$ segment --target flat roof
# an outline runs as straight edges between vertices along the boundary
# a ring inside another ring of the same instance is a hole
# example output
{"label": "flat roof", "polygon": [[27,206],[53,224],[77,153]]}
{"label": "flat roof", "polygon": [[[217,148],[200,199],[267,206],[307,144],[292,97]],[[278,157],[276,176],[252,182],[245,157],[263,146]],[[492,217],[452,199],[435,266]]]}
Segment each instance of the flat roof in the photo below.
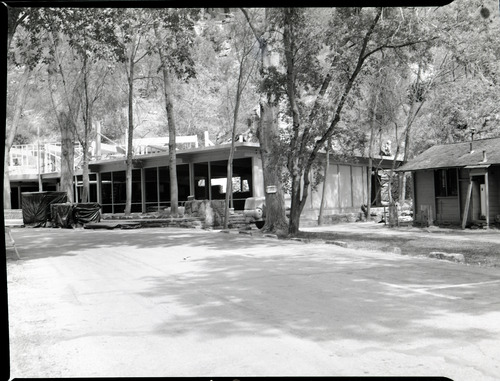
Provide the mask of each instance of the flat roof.
{"label": "flat roof", "polygon": [[[222,160],[227,159],[231,143],[218,145],[203,147],[185,149],[176,151],[176,156],[177,164],[183,164],[193,162],[200,162],[214,160]],[[150,167],[168,165],[168,162],[164,161],[168,159],[169,152],[160,152],[151,154],[139,155],[134,155],[133,160],[137,165],[137,167]],[[121,170],[125,167],[126,156],[118,158],[106,159],[93,161],[89,163],[89,168],[93,171],[100,172],[104,170]],[[235,142],[235,152],[239,154],[244,153],[250,156],[257,154],[260,147],[259,143],[247,142]]]}

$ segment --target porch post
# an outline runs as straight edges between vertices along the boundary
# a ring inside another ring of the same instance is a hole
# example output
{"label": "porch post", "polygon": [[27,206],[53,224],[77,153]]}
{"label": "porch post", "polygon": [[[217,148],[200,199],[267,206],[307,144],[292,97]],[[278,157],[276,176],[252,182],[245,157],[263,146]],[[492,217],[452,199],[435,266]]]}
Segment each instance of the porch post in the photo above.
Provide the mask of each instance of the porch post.
{"label": "porch post", "polygon": [[486,206],[486,227],[488,230],[489,226],[489,181],[488,170],[486,170],[485,175],[485,188]]}
{"label": "porch post", "polygon": [[[416,215],[417,217],[416,210],[417,212],[416,206],[417,202],[416,197],[416,191],[415,193],[416,185],[416,173],[417,172],[413,171],[409,173],[412,179],[412,197],[413,203],[412,201],[413,216],[413,220],[415,223],[416,219]],[[403,174],[406,175],[406,173]]]}
{"label": "porch post", "polygon": [[160,208],[160,181],[159,172],[160,170],[158,166],[156,168],[156,183],[157,201],[157,209],[159,212]]}
{"label": "porch post", "polygon": [[102,204],[102,199],[101,174],[102,173],[98,172],[96,174],[96,182],[97,204],[98,202],[101,206]]}
{"label": "porch post", "polygon": [[145,168],[141,167],[140,169],[141,181],[141,207],[142,213],[146,213],[146,201],[145,182]]}
{"label": "porch post", "polygon": [[456,168],[457,186],[457,194],[458,210],[458,214],[460,220],[461,208],[461,192],[462,194],[460,187],[460,172],[459,168]]}
{"label": "porch post", "polygon": [[194,168],[194,164],[195,163],[192,162],[188,163],[189,171],[189,183],[190,191],[189,195],[194,195],[195,193],[195,189]]}
{"label": "porch post", "polygon": [[113,173],[115,172],[111,172],[111,198],[112,210],[112,214],[114,214],[115,207],[114,192],[114,178]]}
{"label": "porch post", "polygon": [[212,162],[208,161],[208,177],[206,186],[208,187],[208,196],[209,200],[212,200],[211,183],[211,163]]}

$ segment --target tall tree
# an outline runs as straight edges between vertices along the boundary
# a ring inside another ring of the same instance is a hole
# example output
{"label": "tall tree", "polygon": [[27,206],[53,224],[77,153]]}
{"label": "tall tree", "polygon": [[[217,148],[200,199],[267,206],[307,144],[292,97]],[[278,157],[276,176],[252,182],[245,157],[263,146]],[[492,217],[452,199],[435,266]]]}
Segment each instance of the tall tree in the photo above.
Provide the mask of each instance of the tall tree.
{"label": "tall tree", "polygon": [[110,66],[103,61],[123,61],[123,55],[121,51],[116,50],[115,24],[111,22],[112,10],[104,9],[80,8],[82,9],[67,9],[56,14],[59,20],[59,32],[63,34],[73,54],[77,59],[72,62],[80,62],[79,73],[81,81],[77,82],[75,90],[78,95],[81,108],[81,114],[83,125],[76,119],[74,123],[75,127],[74,136],[79,140],[82,150],[82,171],[83,185],[81,197],[82,202],[89,202],[89,171],[90,139],[92,131],[94,108],[95,103],[102,94],[106,78],[110,70]]}
{"label": "tall tree", "polygon": [[252,76],[256,61],[250,56],[254,48],[253,40],[248,38],[251,33],[245,21],[236,17],[230,28],[229,38],[232,42],[232,46],[235,57],[238,63],[235,97],[233,112],[231,135],[231,146],[227,166],[227,179],[226,186],[225,207],[224,228],[228,228],[230,203],[232,199],[233,189],[233,161],[235,148],[236,134],[240,109],[241,99],[247,83]]}
{"label": "tall tree", "polygon": [[278,124],[278,106],[280,98],[273,89],[275,85],[272,78],[277,76],[279,63],[277,54],[272,51],[276,38],[272,30],[272,20],[275,10],[266,8],[263,15],[258,12],[251,12],[243,8],[241,9],[250,26],[259,45],[261,83],[259,104],[260,108],[260,114],[258,122],[257,134],[260,144],[260,149],[263,171],[266,207],[266,220],[262,230],[286,235],[288,224],[285,212],[284,193],[282,180],[283,164],[279,153],[281,152]]}
{"label": "tall tree", "polygon": [[13,52],[13,40],[18,28],[29,15],[31,11],[25,8],[19,8],[7,7],[7,38],[8,62],[9,72],[15,67],[22,65],[22,73],[20,81],[17,82],[18,86],[15,90],[9,86],[7,92],[7,97],[15,96],[13,107],[7,108],[6,129],[4,148],[4,166],[3,201],[4,209],[11,209],[11,191],[9,175],[9,164],[10,150],[13,144],[29,88],[28,83],[33,69],[36,64],[23,59],[16,64],[12,58]]}
{"label": "tall tree", "polygon": [[[309,193],[310,173],[319,151],[334,134],[341,120],[344,109],[349,106],[350,98],[360,76],[372,56],[385,49],[398,49],[422,42],[426,37],[414,32],[418,25],[407,22],[412,16],[411,10],[404,20],[398,16],[398,12],[381,9],[335,9],[329,21],[327,34],[313,22],[312,14],[319,19],[315,11],[292,8],[286,8],[282,10],[283,42],[286,69],[285,86],[292,126],[290,133],[290,147],[287,166],[292,180],[291,208],[289,234],[294,235],[298,233],[300,217]],[[332,80],[334,76],[342,83],[338,93],[327,100],[331,109],[326,119],[316,120],[317,113],[324,101],[324,96]],[[322,34],[328,37],[324,41],[330,52],[322,62],[320,61],[322,47],[320,43],[312,44],[306,42],[313,41]],[[308,117],[304,119],[303,112],[308,112]],[[314,121],[319,124],[314,129]]]}
{"label": "tall tree", "polygon": [[[74,142],[80,115],[82,100],[81,89],[85,87],[83,80],[87,73],[90,62],[100,59],[118,59],[116,40],[114,36],[115,25],[108,9],[99,10],[83,8],[32,8],[20,14],[18,25],[25,31],[26,35],[22,40],[17,39],[17,47],[19,51],[19,56],[31,69],[38,64],[45,65],[48,74],[47,78],[48,88],[60,130],[61,142],[61,172],[60,189],[67,192],[69,200],[73,202]],[[82,69],[81,62],[85,65]]]}
{"label": "tall tree", "polygon": [[123,51],[126,58],[122,67],[126,73],[128,105],[127,120],[128,124],[127,128],[126,157],[126,200],[124,214],[131,215],[132,199],[132,181],[133,159],[134,115],[134,82],[136,79],[136,67],[140,61],[153,52],[146,42],[146,36],[151,33],[154,21],[151,14],[147,9],[136,9],[117,9],[115,15],[119,30],[118,34],[119,42],[119,47]]}
{"label": "tall tree", "polygon": [[194,67],[194,63],[191,56],[191,47],[194,34],[194,23],[198,16],[198,11],[191,9],[163,9],[154,11],[153,16],[156,21],[153,26],[156,43],[155,49],[160,57],[160,69],[162,73],[165,108],[167,116],[169,139],[169,165],[170,187],[170,197],[171,213],[174,217],[178,215],[178,187],[176,165],[176,118],[174,108],[174,101],[172,81],[173,74],[182,80],[187,81],[195,75]]}

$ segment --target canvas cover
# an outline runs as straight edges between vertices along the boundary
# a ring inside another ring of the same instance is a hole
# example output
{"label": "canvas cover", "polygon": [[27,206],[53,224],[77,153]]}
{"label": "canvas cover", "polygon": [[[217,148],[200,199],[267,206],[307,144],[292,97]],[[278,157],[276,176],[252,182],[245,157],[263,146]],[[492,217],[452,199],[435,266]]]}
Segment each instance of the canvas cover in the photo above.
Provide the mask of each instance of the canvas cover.
{"label": "canvas cover", "polygon": [[63,203],[67,202],[67,192],[45,191],[43,192],[23,192],[21,195],[22,212],[24,225],[36,227],[46,225],[47,221],[51,220],[51,215],[50,204]]}
{"label": "canvas cover", "polygon": [[73,216],[73,204],[68,203],[56,204],[51,204],[51,214],[53,227],[72,228],[74,223]]}
{"label": "canvas cover", "polygon": [[81,224],[83,225],[87,223],[95,222],[99,222],[101,217],[100,212],[101,207],[99,203],[79,203],[74,205],[74,209],[73,216],[74,220],[77,224]]}

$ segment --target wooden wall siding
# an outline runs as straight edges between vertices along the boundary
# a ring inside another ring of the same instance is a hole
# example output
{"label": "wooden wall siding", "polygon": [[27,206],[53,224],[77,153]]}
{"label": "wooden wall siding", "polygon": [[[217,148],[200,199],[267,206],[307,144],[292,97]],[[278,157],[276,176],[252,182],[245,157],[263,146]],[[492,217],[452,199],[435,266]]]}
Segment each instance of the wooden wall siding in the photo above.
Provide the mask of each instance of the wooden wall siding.
{"label": "wooden wall siding", "polygon": [[339,189],[339,165],[330,165],[329,186],[326,187],[331,193],[329,197],[328,196],[327,201],[326,208],[340,208]]}
{"label": "wooden wall siding", "polygon": [[[367,167],[356,165],[330,164],[326,180],[325,196],[326,200],[325,205],[325,214],[346,213],[356,211],[361,211],[361,205],[366,203],[367,191]],[[311,210],[319,211],[321,204],[321,200],[323,189],[323,183],[320,183],[314,192],[310,192],[304,211]]]}
{"label": "wooden wall siding", "polygon": [[[338,165],[334,164],[330,164],[326,179],[325,198],[325,209],[331,209],[338,208],[340,204],[338,194],[339,180]],[[315,191],[309,193],[309,197],[310,201],[307,202],[306,208],[319,209],[321,205],[321,201],[323,189],[323,181],[317,187]]]}
{"label": "wooden wall siding", "polygon": [[448,222],[459,223],[461,222],[460,217],[460,213],[458,208],[457,197],[448,197],[444,198],[436,198],[436,209],[437,215],[436,213],[437,222]]}
{"label": "wooden wall siding", "polygon": [[357,206],[361,207],[362,204],[366,203],[364,196],[365,192],[364,190],[366,186],[366,182],[363,181],[363,168],[359,166],[352,166],[352,206],[356,207]]}
{"label": "wooden wall siding", "polygon": [[415,187],[416,199],[417,203],[415,206],[417,220],[421,218],[420,214],[421,206],[431,206],[435,214],[435,200],[434,177],[434,170],[425,170],[423,171],[415,171]]}
{"label": "wooden wall siding", "polygon": [[340,206],[343,208],[352,206],[352,191],[351,166],[345,165],[339,165],[339,188]]}
{"label": "wooden wall siding", "polygon": [[490,223],[495,222],[495,217],[500,214],[500,167],[490,167],[489,172],[489,201]]}

